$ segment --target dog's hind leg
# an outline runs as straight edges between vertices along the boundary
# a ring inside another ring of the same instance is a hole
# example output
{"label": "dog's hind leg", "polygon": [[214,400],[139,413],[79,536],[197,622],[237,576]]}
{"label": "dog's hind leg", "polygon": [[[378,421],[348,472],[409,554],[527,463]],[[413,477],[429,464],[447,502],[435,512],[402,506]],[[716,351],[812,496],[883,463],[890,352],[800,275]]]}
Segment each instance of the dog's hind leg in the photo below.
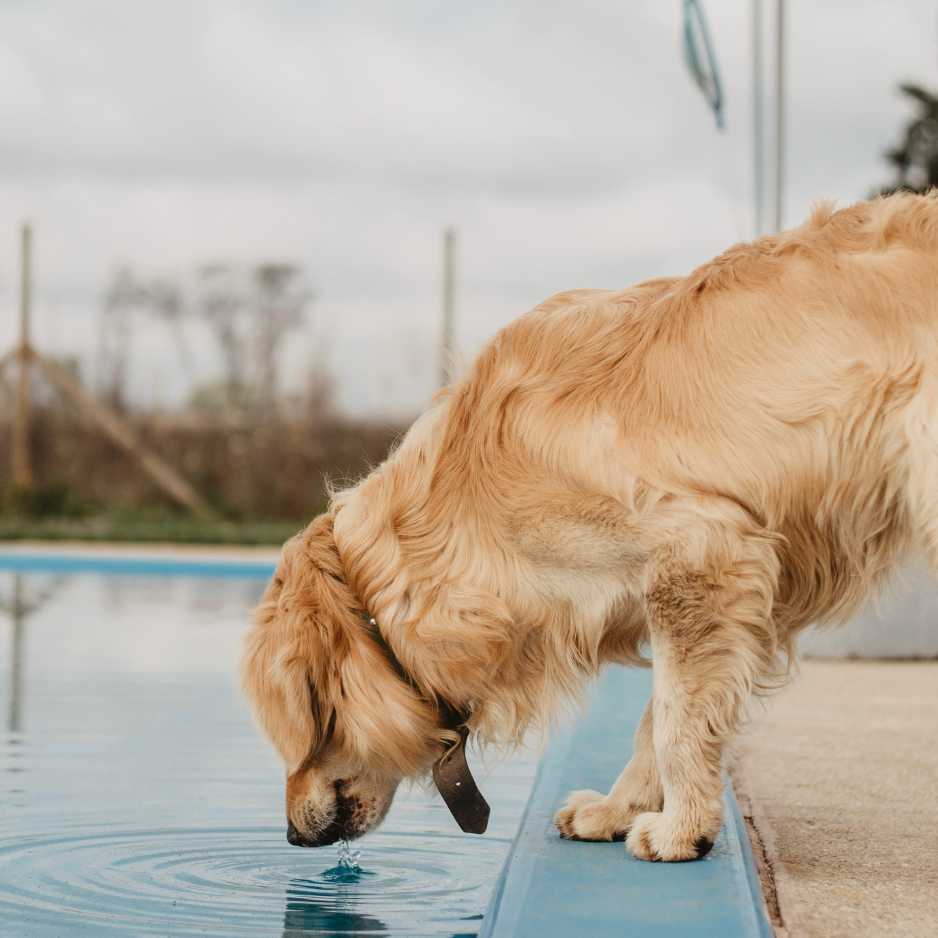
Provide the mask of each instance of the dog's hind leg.
{"label": "dog's hind leg", "polygon": [[707,533],[699,526],[693,531],[697,545],[691,548],[686,539],[659,552],[652,567],[645,597],[654,659],[654,748],[663,791],[663,809],[637,815],[627,837],[627,848],[639,859],[675,861],[697,859],[709,851],[722,823],[722,750],[737,729],[754,686],[771,670],[777,648],[771,613],[779,568],[773,540],[756,532],[748,533],[738,525],[706,525]]}
{"label": "dog's hind leg", "polygon": [[636,731],[632,758],[607,795],[591,790],[574,791],[570,794],[565,805],[555,816],[555,823],[562,836],[568,839],[599,841],[624,840],[635,818],[644,812],[660,811],[663,803],[663,794],[656,761],[653,736],[653,701],[649,700]]}

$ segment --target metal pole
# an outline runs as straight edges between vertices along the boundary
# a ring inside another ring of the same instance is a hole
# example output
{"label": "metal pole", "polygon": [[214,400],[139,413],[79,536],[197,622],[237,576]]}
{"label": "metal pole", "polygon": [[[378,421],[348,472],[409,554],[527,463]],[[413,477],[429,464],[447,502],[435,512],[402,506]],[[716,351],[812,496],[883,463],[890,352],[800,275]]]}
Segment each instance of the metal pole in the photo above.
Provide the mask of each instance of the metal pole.
{"label": "metal pole", "polygon": [[762,0],[753,0],[752,11],[752,53],[753,157],[754,209],[754,236],[762,236],[764,223],[764,136],[763,113],[763,39]]}
{"label": "metal pole", "polygon": [[24,223],[21,230],[21,282],[20,305],[20,338],[17,354],[19,369],[13,443],[13,480],[15,488],[24,489],[32,488],[33,478],[30,451],[30,385],[29,378],[31,351],[29,331],[30,327],[32,276],[31,262],[32,232],[29,223]]}
{"label": "metal pole", "polygon": [[449,227],[444,230],[443,247],[442,315],[439,372],[441,386],[447,385],[452,377],[454,346],[454,310],[456,233],[454,228]]}
{"label": "metal pole", "polygon": [[785,178],[785,0],[777,0],[776,46],[776,165],[774,227],[776,233],[782,229],[783,223],[784,190]]}

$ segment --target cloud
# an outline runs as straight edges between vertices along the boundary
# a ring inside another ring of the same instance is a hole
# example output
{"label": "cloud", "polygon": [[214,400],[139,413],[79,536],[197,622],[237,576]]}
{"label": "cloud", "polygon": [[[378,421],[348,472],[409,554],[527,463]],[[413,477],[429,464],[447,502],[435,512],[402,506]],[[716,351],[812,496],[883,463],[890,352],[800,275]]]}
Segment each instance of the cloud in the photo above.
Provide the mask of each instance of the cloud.
{"label": "cloud", "polygon": [[[221,2],[134,4],[88,0],[85,4],[13,3],[0,7],[0,218],[32,218],[37,225],[38,335],[54,353],[76,352],[92,366],[99,300],[117,263],[184,276],[203,260],[284,258],[305,264],[319,296],[312,327],[283,364],[289,381],[299,381],[317,349],[327,345],[345,407],[412,413],[433,390],[442,227],[459,227],[459,336],[467,354],[497,328],[554,290],[581,285],[622,286],[651,275],[684,271],[751,233],[750,28],[748,4],[706,4],[726,86],[728,130],[720,135],[681,61],[679,4],[590,0],[575,4],[398,2],[391,4]],[[905,77],[935,84],[933,7],[924,1],[814,4],[791,0],[787,220],[796,221],[815,197],[859,198],[887,175],[879,153],[895,139],[903,111],[893,89]],[[137,346],[152,352],[135,373],[156,375],[164,404],[185,396],[186,381],[158,324],[144,324]],[[15,303],[15,229],[0,230],[0,304]],[[207,378],[217,358],[195,333],[196,361]],[[139,400],[151,401],[155,379],[140,379]],[[12,321],[1,321],[0,340],[11,340]]]}

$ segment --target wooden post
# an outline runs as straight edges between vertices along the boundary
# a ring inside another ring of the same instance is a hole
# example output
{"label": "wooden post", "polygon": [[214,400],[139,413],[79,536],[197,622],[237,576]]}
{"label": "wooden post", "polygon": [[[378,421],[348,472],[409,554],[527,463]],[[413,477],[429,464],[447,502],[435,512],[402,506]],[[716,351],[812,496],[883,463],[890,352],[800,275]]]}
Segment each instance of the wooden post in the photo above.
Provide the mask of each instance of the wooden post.
{"label": "wooden post", "polygon": [[20,339],[17,351],[19,369],[13,439],[13,483],[17,489],[28,489],[32,487],[33,477],[30,453],[30,370],[31,349],[29,332],[31,308],[31,241],[31,228],[29,224],[23,224],[21,232]]}
{"label": "wooden post", "polygon": [[442,317],[442,326],[440,346],[439,376],[441,386],[447,385],[452,378],[454,350],[454,301],[455,279],[455,255],[456,233],[454,228],[449,227],[444,230],[443,247]]}
{"label": "wooden post", "polygon": [[133,458],[158,486],[178,503],[188,508],[199,517],[212,518],[214,513],[184,477],[158,455],[141,444],[127,425],[95,400],[59,363],[32,351],[30,357],[47,380],[75,404],[84,415],[95,423],[101,431]]}

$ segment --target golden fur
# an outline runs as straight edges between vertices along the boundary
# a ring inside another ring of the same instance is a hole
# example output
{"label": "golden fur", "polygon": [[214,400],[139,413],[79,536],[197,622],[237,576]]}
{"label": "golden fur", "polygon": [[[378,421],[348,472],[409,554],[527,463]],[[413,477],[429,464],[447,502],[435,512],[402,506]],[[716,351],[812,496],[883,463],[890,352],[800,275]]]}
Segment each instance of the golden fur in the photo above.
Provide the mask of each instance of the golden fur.
{"label": "golden fur", "polygon": [[[821,205],[800,228],[734,247],[686,277],[648,281],[623,291],[579,290],[555,296],[499,332],[462,380],[442,392],[383,464],[352,488],[334,494],[329,511],[288,545],[247,640],[244,685],[289,769],[288,816],[307,843],[363,831],[381,819],[399,779],[424,773],[447,738],[431,701],[438,696],[470,712],[469,727],[483,742],[514,743],[578,693],[605,661],[644,664],[643,649],[652,649],[656,687],[636,737],[635,756],[608,794],[576,792],[556,818],[563,836],[606,840],[628,832],[627,847],[640,858],[681,860],[705,853],[721,825],[720,758],[753,692],[779,683],[795,634],[810,622],[841,619],[855,609],[908,547],[919,544],[938,561],[938,198],[898,195],[836,211]],[[358,613],[366,608],[421,692],[400,680]]]}

